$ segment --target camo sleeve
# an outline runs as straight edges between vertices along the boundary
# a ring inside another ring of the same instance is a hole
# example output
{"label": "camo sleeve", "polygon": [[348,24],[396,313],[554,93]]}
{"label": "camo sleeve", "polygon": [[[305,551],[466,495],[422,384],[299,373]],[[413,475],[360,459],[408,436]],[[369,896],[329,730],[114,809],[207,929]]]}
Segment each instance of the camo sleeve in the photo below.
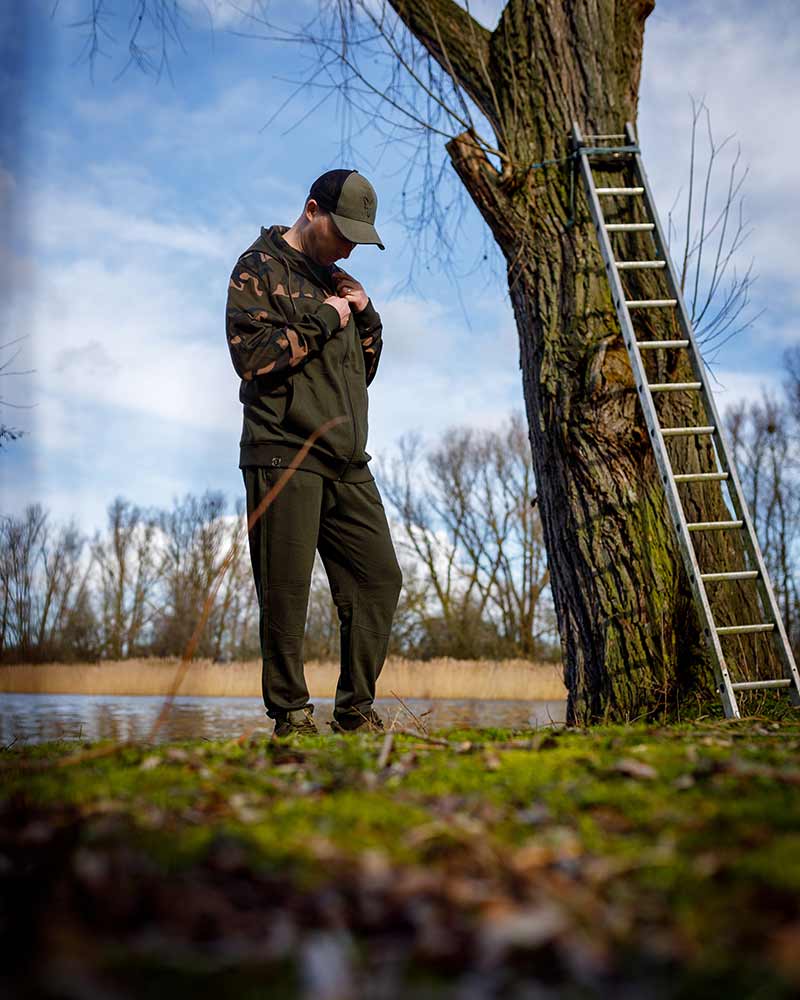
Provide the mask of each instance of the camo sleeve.
{"label": "camo sleeve", "polygon": [[382,324],[380,316],[375,309],[370,299],[361,313],[355,313],[356,328],[360,339],[364,359],[366,374],[366,384],[369,385],[375,376],[382,348]]}
{"label": "camo sleeve", "polygon": [[323,303],[314,311],[295,316],[291,304],[292,296],[316,297],[306,289],[288,287],[290,279],[281,263],[266,253],[254,252],[239,259],[229,282],[226,315],[226,334],[232,361],[239,378],[249,381],[258,376],[271,375],[279,380],[298,368],[322,348],[325,342],[340,328],[340,318],[333,306]]}

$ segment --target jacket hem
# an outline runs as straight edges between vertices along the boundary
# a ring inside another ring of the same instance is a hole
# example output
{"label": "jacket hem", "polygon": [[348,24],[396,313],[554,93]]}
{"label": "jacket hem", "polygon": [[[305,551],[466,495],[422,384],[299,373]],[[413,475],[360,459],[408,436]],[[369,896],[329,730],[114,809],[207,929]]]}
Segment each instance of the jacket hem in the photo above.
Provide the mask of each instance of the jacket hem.
{"label": "jacket hem", "polygon": [[[308,454],[297,469],[313,472],[326,478],[351,483],[360,483],[373,481],[373,477],[367,463],[327,462],[316,455]],[[258,466],[279,469],[287,468],[300,449],[287,446],[268,444],[248,444],[240,446],[240,455],[239,468]]]}

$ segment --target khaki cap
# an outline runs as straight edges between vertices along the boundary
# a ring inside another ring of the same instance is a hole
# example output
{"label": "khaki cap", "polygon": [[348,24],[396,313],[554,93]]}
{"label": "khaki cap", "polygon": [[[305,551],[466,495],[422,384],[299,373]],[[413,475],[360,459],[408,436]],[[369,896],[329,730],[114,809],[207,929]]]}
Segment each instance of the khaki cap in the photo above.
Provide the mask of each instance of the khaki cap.
{"label": "khaki cap", "polygon": [[377,195],[371,184],[355,170],[337,169],[323,174],[312,184],[308,198],[314,198],[321,207],[330,213],[337,228],[345,239],[357,244],[375,245],[384,250],[384,245],[374,226],[377,209]]}

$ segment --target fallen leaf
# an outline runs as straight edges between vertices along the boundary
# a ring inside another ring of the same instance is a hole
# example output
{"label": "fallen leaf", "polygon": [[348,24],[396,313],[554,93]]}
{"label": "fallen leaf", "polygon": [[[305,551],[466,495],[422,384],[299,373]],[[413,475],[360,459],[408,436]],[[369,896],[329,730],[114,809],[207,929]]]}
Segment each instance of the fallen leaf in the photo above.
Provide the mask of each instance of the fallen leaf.
{"label": "fallen leaf", "polygon": [[554,904],[547,903],[533,906],[521,908],[501,916],[495,916],[484,920],[479,938],[481,947],[483,963],[490,966],[497,965],[510,951],[521,950],[534,950],[548,943],[568,928],[568,921],[563,910]]}
{"label": "fallen leaf", "polygon": [[654,767],[641,761],[629,758],[623,758],[615,764],[613,770],[627,776],[643,780],[651,780],[656,779],[660,776]]}

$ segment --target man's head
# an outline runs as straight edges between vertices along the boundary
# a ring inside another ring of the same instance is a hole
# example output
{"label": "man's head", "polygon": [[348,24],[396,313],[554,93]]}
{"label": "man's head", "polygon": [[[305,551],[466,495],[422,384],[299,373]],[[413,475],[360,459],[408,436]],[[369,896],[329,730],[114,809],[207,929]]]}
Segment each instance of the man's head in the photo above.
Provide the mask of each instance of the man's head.
{"label": "man's head", "polygon": [[371,184],[355,170],[338,169],[327,172],[315,180],[310,189],[301,220],[303,250],[319,263],[327,266],[340,259],[346,259],[357,244],[375,245],[385,249],[374,225],[377,207],[377,196]]}

